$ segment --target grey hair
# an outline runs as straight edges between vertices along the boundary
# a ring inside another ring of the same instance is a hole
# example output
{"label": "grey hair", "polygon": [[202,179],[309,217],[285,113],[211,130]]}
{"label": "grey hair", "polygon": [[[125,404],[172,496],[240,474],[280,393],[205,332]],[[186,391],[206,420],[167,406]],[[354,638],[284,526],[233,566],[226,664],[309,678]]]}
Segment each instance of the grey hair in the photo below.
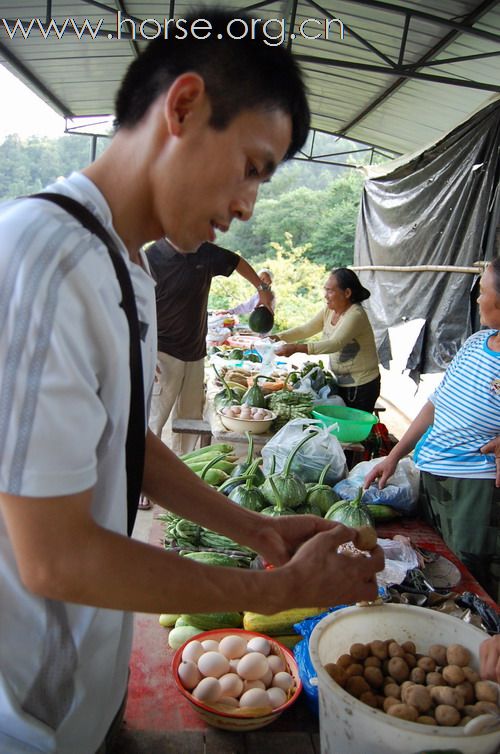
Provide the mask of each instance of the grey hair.
{"label": "grey hair", "polygon": [[262,274],[267,274],[272,282],[273,280],[273,275],[271,271],[267,268],[261,268],[257,273],[260,278],[261,273]]}

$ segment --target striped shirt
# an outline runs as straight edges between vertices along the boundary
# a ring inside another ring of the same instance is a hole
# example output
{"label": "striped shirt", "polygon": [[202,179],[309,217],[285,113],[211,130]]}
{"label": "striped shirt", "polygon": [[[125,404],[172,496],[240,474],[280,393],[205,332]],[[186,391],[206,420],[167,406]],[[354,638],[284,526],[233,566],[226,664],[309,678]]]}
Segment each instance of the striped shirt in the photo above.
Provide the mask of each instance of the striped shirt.
{"label": "striped shirt", "polygon": [[436,475],[464,478],[495,478],[495,458],[493,454],[484,455],[479,452],[480,448],[500,433],[500,353],[489,348],[487,340],[498,332],[490,329],[477,332],[468,339],[450,364],[440,385],[430,398],[435,408],[434,423],[420,440],[415,449],[414,460],[420,469]]}

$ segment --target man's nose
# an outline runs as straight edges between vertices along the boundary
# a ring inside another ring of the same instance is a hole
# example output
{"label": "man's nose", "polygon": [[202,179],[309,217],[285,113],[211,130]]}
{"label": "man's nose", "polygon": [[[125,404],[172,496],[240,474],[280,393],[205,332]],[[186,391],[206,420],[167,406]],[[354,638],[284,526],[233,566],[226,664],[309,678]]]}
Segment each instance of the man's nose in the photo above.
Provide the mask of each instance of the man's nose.
{"label": "man's nose", "polygon": [[242,221],[248,221],[252,216],[258,192],[258,186],[254,188],[249,187],[241,191],[237,198],[233,200],[230,206],[231,215]]}

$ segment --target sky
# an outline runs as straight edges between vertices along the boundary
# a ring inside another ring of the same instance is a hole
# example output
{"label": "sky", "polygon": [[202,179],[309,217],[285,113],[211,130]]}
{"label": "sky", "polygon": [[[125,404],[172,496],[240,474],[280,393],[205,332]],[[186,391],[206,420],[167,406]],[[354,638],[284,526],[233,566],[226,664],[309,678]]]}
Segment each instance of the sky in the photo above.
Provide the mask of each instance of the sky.
{"label": "sky", "polygon": [[[10,73],[7,69],[0,65],[0,91],[3,104],[0,119],[0,143],[9,134],[17,134],[22,138],[34,135],[46,136],[55,138],[64,134],[65,120],[53,110],[18,79]],[[5,103],[10,103],[7,107]]]}

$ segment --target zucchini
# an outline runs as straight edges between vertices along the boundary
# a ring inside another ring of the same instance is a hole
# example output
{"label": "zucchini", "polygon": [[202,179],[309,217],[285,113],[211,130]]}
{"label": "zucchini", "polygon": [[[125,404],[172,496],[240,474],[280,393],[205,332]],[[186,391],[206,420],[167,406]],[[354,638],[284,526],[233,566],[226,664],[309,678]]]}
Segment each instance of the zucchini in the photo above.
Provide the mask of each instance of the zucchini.
{"label": "zucchini", "polygon": [[219,613],[200,613],[182,614],[181,617],[187,624],[204,631],[208,630],[230,628],[240,628],[242,625],[242,617],[241,613],[235,612],[221,612]]}
{"label": "zucchini", "polygon": [[321,614],[327,608],[297,608],[283,611],[270,615],[266,615],[250,612],[245,612],[243,619],[243,628],[247,630],[266,634],[272,636],[297,634],[293,625],[307,618]]}

